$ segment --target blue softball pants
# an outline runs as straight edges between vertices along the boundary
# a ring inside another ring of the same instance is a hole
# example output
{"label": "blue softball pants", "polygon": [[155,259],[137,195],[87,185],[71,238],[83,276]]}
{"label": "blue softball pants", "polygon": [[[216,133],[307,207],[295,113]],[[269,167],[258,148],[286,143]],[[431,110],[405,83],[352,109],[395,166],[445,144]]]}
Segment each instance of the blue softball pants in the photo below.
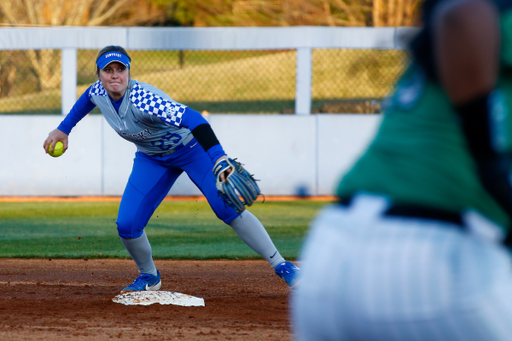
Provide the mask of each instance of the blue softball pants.
{"label": "blue softball pants", "polygon": [[201,191],[207,199],[216,216],[227,224],[240,215],[223,201],[218,192],[215,185],[215,178],[212,171],[214,165],[208,155],[194,139],[181,149],[172,154],[165,156],[149,156],[137,150],[132,170],[120,204],[117,221],[117,228],[120,237],[127,239],[140,237],[151,216],[166,196],[173,185],[182,172],[186,172],[190,179]]}

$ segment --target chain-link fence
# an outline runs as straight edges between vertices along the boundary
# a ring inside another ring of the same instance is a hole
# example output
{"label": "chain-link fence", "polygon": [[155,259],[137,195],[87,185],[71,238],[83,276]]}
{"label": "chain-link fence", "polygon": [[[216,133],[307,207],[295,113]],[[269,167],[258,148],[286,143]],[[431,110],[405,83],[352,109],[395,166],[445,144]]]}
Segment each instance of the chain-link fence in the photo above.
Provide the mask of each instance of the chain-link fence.
{"label": "chain-link fence", "polygon": [[61,110],[61,50],[28,50],[18,51],[14,50],[12,51],[0,51],[0,113],[17,114],[59,114]]}
{"label": "chain-link fence", "polygon": [[391,91],[393,85],[404,70],[407,64],[407,53],[402,50],[349,49],[314,49],[313,54],[312,99],[312,112],[333,113],[377,113],[381,111],[381,102]]}
{"label": "chain-link fence", "polygon": [[[170,51],[129,51],[132,58],[131,77],[139,81],[149,83],[161,89],[174,99],[200,112],[205,111],[212,113],[293,113],[295,104],[296,50],[246,50],[216,51],[194,50]],[[312,49],[312,112],[340,113],[347,112],[375,113],[380,111],[380,102],[389,92],[393,84],[405,68],[407,58],[405,51],[366,49]],[[0,114],[61,114],[61,67],[60,50],[0,51]],[[77,50],[77,65],[78,97],[97,79],[95,73],[95,61],[98,50]]]}

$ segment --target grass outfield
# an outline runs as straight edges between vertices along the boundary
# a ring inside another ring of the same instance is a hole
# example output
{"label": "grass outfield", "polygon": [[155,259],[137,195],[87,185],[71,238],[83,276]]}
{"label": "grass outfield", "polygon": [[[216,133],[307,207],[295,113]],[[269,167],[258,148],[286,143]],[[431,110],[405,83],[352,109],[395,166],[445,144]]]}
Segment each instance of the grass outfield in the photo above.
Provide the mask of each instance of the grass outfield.
{"label": "grass outfield", "polygon": [[[115,223],[119,202],[91,201],[80,202],[64,201],[62,202],[0,202],[0,258],[125,258],[129,257],[118,237]],[[145,229],[152,246],[154,259],[260,259],[259,255],[246,246],[231,228],[218,220],[205,201],[164,201],[155,213]],[[311,220],[323,206],[330,202],[324,201],[297,200],[299,201],[281,201],[257,202],[250,209],[263,223],[281,254],[288,259],[296,259]]]}

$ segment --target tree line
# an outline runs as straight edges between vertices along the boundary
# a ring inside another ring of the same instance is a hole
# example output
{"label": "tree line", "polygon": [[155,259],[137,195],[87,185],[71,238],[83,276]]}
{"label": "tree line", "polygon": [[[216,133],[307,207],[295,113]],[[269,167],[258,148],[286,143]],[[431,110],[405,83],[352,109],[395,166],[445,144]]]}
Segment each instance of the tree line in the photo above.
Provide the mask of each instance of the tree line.
{"label": "tree line", "polygon": [[5,26],[175,26],[293,26],[304,25],[327,26],[417,26],[418,8],[422,0],[1,0],[0,5],[0,25]]}
{"label": "tree line", "polygon": [[[297,26],[302,25],[325,26],[418,26],[418,11],[421,0],[0,0],[0,27],[90,26],[188,26],[195,27],[218,26]],[[17,63],[21,58],[26,59],[30,66],[29,70],[38,81],[37,87],[39,91],[57,88],[60,82],[60,74],[59,51],[55,50],[0,51],[0,98],[9,96],[13,89],[14,81],[19,75]]]}

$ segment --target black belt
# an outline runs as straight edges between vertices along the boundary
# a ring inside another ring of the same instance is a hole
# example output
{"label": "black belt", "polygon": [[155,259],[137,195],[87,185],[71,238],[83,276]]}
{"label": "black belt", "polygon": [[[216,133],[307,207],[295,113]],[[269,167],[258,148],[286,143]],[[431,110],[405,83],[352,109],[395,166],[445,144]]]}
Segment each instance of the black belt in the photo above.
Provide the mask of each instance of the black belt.
{"label": "black belt", "polygon": [[[429,220],[435,220],[454,224],[463,229],[465,229],[461,214],[459,213],[417,205],[409,204],[400,204],[396,203],[391,205],[383,212],[383,216],[405,217]],[[339,199],[339,205],[346,207],[350,207],[353,197],[344,197]]]}

